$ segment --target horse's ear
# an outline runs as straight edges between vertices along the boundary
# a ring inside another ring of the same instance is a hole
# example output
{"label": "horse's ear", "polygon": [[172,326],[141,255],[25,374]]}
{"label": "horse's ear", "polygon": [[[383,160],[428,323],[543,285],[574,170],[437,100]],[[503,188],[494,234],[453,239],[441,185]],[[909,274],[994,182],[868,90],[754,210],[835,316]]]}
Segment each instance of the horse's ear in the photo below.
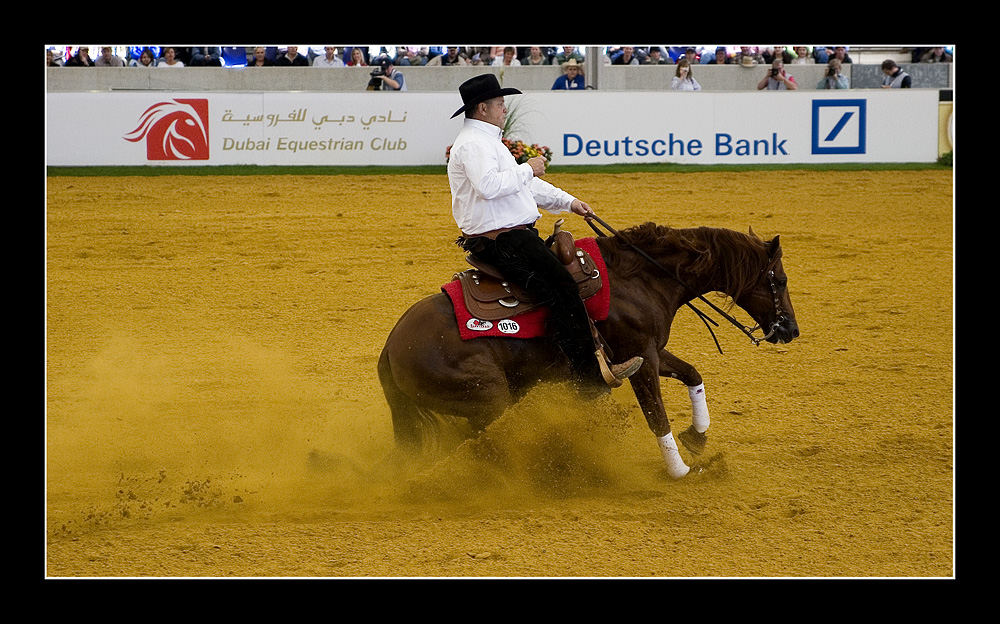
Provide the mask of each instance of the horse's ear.
{"label": "horse's ear", "polygon": [[771,240],[767,244],[768,253],[769,257],[774,257],[779,254],[781,250],[780,245],[779,235],[777,235]]}
{"label": "horse's ear", "polygon": [[749,228],[749,235],[755,239],[758,239],[759,241],[759,238],[753,230],[751,225]]}

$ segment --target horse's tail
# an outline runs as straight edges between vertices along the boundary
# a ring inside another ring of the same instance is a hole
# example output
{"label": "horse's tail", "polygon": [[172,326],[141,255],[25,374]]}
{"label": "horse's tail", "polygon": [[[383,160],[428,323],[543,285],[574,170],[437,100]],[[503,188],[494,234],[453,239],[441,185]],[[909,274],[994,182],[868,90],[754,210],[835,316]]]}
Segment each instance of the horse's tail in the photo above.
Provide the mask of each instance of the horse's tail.
{"label": "horse's tail", "polygon": [[400,389],[394,378],[386,349],[382,350],[378,362],[378,376],[387,402],[390,408],[395,441],[398,447],[410,452],[418,453],[438,440],[440,423],[434,412],[417,404]]}

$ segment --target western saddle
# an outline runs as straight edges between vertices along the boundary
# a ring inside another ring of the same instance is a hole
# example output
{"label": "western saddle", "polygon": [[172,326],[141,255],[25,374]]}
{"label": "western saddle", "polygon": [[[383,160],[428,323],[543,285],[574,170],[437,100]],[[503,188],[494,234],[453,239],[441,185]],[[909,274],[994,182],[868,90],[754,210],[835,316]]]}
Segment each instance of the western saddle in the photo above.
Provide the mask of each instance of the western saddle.
{"label": "western saddle", "polygon": [[[465,259],[473,268],[457,273],[453,277],[461,282],[464,300],[468,310],[473,317],[483,320],[500,320],[535,309],[543,305],[517,285],[507,281],[498,269],[469,255]],[[564,220],[555,222],[553,233],[546,242],[550,249],[560,260],[577,283],[581,299],[585,300],[597,293],[602,287],[602,279],[595,262],[588,252],[575,246],[571,232],[559,229]]]}
{"label": "western saddle", "polygon": [[[530,311],[543,305],[517,285],[506,280],[499,270],[468,255],[465,260],[474,268],[455,274],[453,278],[461,282],[465,305],[472,316],[482,320],[498,321]],[[581,299],[586,300],[600,291],[603,281],[595,262],[588,252],[575,246],[574,238],[570,232],[560,229],[564,219],[559,219],[554,225],[553,234],[546,240],[546,244],[561,261],[577,284]],[[638,370],[644,359],[640,357],[634,357],[624,364],[612,365],[606,350],[611,351],[591,319],[590,326],[596,349],[595,354],[604,380],[611,387],[622,386],[623,380]]]}

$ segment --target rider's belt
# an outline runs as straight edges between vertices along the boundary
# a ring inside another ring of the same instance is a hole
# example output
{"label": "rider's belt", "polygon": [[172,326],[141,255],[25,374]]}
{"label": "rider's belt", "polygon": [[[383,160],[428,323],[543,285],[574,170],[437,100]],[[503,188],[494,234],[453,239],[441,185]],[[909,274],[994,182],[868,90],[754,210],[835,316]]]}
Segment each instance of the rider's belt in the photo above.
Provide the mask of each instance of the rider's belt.
{"label": "rider's belt", "polygon": [[528,229],[534,224],[522,224],[524,225],[511,226],[513,227],[500,228],[477,234],[470,235],[463,232],[463,236],[466,238],[485,237],[494,241],[498,235],[508,231]]}

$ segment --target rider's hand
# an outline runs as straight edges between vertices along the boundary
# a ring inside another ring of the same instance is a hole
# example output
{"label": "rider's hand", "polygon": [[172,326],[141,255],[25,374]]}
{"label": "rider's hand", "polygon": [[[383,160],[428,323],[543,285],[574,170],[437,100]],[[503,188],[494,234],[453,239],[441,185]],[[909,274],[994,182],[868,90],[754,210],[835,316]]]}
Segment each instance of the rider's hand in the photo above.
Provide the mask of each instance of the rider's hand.
{"label": "rider's hand", "polygon": [[578,199],[574,199],[570,207],[571,211],[574,213],[589,219],[591,217],[596,216],[596,214],[588,204]]}
{"label": "rider's hand", "polygon": [[542,176],[545,172],[545,165],[546,159],[542,156],[537,156],[530,158],[526,161],[531,167],[535,177]]}

